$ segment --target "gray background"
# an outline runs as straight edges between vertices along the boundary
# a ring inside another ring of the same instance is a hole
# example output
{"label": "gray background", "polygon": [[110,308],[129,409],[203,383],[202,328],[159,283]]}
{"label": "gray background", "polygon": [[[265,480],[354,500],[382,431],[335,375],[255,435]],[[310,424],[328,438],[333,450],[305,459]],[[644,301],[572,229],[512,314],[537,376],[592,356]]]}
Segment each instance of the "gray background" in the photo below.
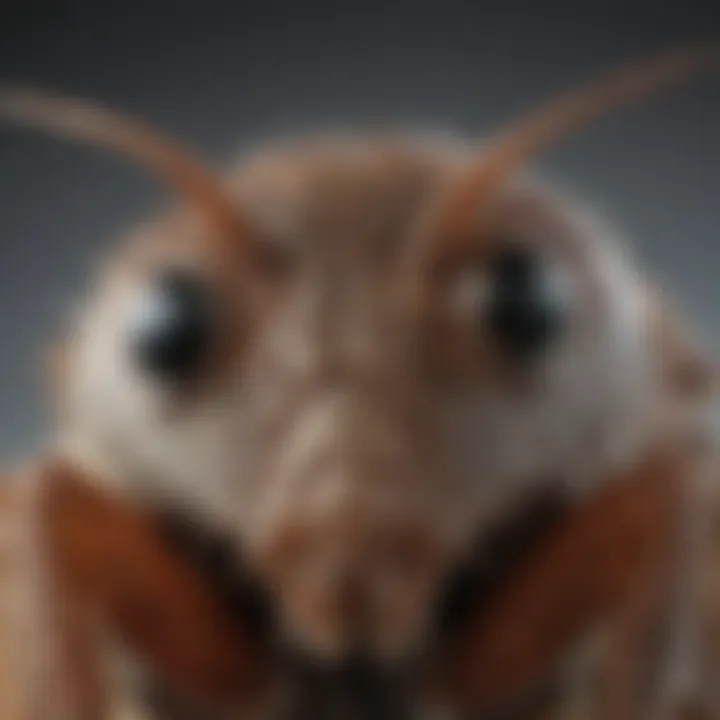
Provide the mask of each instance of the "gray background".
{"label": "gray background", "polygon": [[[137,112],[177,133],[218,161],[257,139],[317,127],[392,125],[459,130],[476,136],[556,91],[619,62],[654,52],[669,44],[720,35],[720,8],[716,1],[687,2],[552,1],[365,3],[292,1],[175,3],[27,2],[0,3],[0,77],[94,97]],[[42,351],[63,319],[68,303],[82,291],[95,259],[122,230],[162,201],[162,192],[142,174],[103,154],[4,129],[0,133],[0,330],[0,456],[13,458],[37,444],[48,420],[40,379]],[[541,169],[598,204],[629,236],[648,269],[673,291],[715,348],[720,346],[720,302],[716,279],[720,274],[720,167],[720,85],[717,76],[702,79],[588,130],[541,160]]]}

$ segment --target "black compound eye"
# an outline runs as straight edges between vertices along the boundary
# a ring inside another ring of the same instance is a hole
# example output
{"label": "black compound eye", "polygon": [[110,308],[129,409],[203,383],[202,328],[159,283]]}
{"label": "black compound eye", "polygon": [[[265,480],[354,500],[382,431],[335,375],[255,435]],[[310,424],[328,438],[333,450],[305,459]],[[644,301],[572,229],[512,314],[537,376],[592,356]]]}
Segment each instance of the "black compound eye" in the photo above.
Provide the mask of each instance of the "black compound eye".
{"label": "black compound eye", "polygon": [[534,359],[544,351],[556,340],[563,330],[567,314],[566,298],[559,284],[559,279],[547,260],[530,250],[522,248],[508,248],[497,255],[489,265],[489,292],[482,310],[481,321],[501,348],[510,355],[518,359]]}
{"label": "black compound eye", "polygon": [[193,379],[200,370],[207,354],[211,339],[213,320],[208,293],[203,281],[188,273],[172,271],[158,277],[137,297],[130,322],[130,340],[135,358],[144,371],[163,380],[177,382]]}

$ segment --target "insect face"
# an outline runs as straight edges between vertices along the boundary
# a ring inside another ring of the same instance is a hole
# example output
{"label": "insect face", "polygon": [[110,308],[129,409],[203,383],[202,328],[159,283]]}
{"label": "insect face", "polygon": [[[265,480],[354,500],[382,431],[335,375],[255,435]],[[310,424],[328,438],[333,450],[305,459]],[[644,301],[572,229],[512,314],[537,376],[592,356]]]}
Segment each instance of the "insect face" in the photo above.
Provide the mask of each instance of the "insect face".
{"label": "insect face", "polygon": [[210,250],[202,232],[166,222],[153,227],[116,258],[79,326],[71,372],[64,382],[67,441],[106,477],[167,502],[195,503],[209,521],[227,530],[277,602],[283,626],[304,646],[337,656],[361,648],[386,655],[408,650],[431,627],[430,617],[444,578],[484,522],[532,478],[550,474],[575,482],[576,461],[630,435],[629,406],[643,408],[648,352],[639,282],[600,235],[549,193],[518,183],[494,205],[494,225],[469,231],[467,245],[414,262],[422,246],[423,219],[437,202],[444,184],[463,169],[456,148],[429,147],[421,142],[349,141],[266,155],[240,166],[230,183],[256,243],[272,246],[290,258],[280,274],[267,278],[261,295],[249,295],[243,276]]}
{"label": "insect face", "polygon": [[[188,209],[147,227],[109,264],[79,321],[60,385],[64,413],[58,441],[63,450],[114,487],[149,502],[192,505],[203,520],[227,532],[257,580],[275,600],[280,626],[304,648],[338,658],[359,650],[385,656],[406,653],[431,630],[434,605],[461,556],[483,532],[535,483],[556,482],[568,492],[599,479],[642,448],[664,399],[648,292],[607,233],[569,203],[533,183],[511,180],[528,155],[596,113],[692,70],[699,58],[682,55],[623,74],[557,104],[490,145],[484,154],[462,144],[430,145],[411,138],[326,140],[261,155],[236,167],[224,187],[144,129],[76,111],[59,113],[60,128],[111,142],[159,169],[192,201]],[[10,112],[38,119],[37,98],[10,101]],[[47,125],[48,109],[41,99],[39,116]]]}

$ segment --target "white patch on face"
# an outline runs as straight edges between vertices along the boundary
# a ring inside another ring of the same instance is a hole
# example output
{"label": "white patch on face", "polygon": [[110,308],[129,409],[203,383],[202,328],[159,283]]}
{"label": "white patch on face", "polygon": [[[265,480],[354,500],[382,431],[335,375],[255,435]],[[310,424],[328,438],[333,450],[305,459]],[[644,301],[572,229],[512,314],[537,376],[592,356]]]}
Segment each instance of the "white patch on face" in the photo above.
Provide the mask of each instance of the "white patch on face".
{"label": "white patch on face", "polygon": [[[519,502],[533,486],[559,481],[572,493],[591,487],[604,475],[635,456],[652,427],[657,375],[650,345],[649,307],[643,285],[619,250],[596,228],[587,228],[580,234],[588,240],[589,262],[601,290],[600,325],[592,337],[569,329],[570,335],[549,354],[540,372],[541,385],[526,394],[497,387],[470,389],[465,396],[448,401],[444,414],[444,428],[450,449],[449,460],[474,494],[472,526],[483,528]],[[557,274],[557,290],[563,293],[563,302],[581,302],[580,288],[572,288],[573,278]],[[462,294],[472,304],[484,290],[482,283]]]}
{"label": "white patch on face", "polygon": [[154,286],[147,286],[137,292],[135,296],[129,299],[128,308],[122,312],[125,319],[125,326],[122,331],[124,336],[131,344],[142,337],[156,329],[165,327],[174,321],[175,309],[166,293],[158,292]]}
{"label": "white patch on face", "polygon": [[204,396],[175,412],[173,391],[142,372],[132,356],[132,334],[138,323],[163,321],[163,308],[151,290],[134,279],[118,275],[108,282],[96,302],[92,303],[81,319],[75,341],[74,364],[65,389],[68,416],[59,441],[62,448],[119,491],[154,498],[170,497],[205,513],[221,524],[230,524],[238,474],[243,459],[244,419],[241,382],[231,383],[213,396]]}

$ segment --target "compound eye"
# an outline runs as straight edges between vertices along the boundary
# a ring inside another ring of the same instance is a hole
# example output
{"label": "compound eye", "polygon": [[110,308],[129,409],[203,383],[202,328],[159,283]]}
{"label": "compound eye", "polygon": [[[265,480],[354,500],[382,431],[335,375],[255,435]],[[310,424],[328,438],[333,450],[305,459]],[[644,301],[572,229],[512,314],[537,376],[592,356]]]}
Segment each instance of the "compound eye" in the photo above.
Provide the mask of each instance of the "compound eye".
{"label": "compound eye", "polygon": [[568,274],[558,263],[543,255],[522,247],[502,248],[480,264],[468,266],[455,280],[452,288],[453,306],[464,322],[470,321],[474,332],[485,342],[496,348],[505,356],[513,361],[532,362],[558,342],[569,325],[572,297]]}
{"label": "compound eye", "polygon": [[129,341],[133,355],[144,372],[165,382],[178,383],[193,379],[197,376],[208,353],[212,337],[213,317],[210,298],[204,283],[189,272],[167,271],[144,288],[134,301],[129,322]]}
{"label": "compound eye", "polygon": [[562,334],[569,314],[568,299],[560,273],[549,261],[528,249],[520,248],[509,248],[501,251],[491,260],[488,269],[488,286],[486,296],[477,316],[482,327],[487,329],[491,337],[503,351],[517,359],[534,359],[546,351]]}

